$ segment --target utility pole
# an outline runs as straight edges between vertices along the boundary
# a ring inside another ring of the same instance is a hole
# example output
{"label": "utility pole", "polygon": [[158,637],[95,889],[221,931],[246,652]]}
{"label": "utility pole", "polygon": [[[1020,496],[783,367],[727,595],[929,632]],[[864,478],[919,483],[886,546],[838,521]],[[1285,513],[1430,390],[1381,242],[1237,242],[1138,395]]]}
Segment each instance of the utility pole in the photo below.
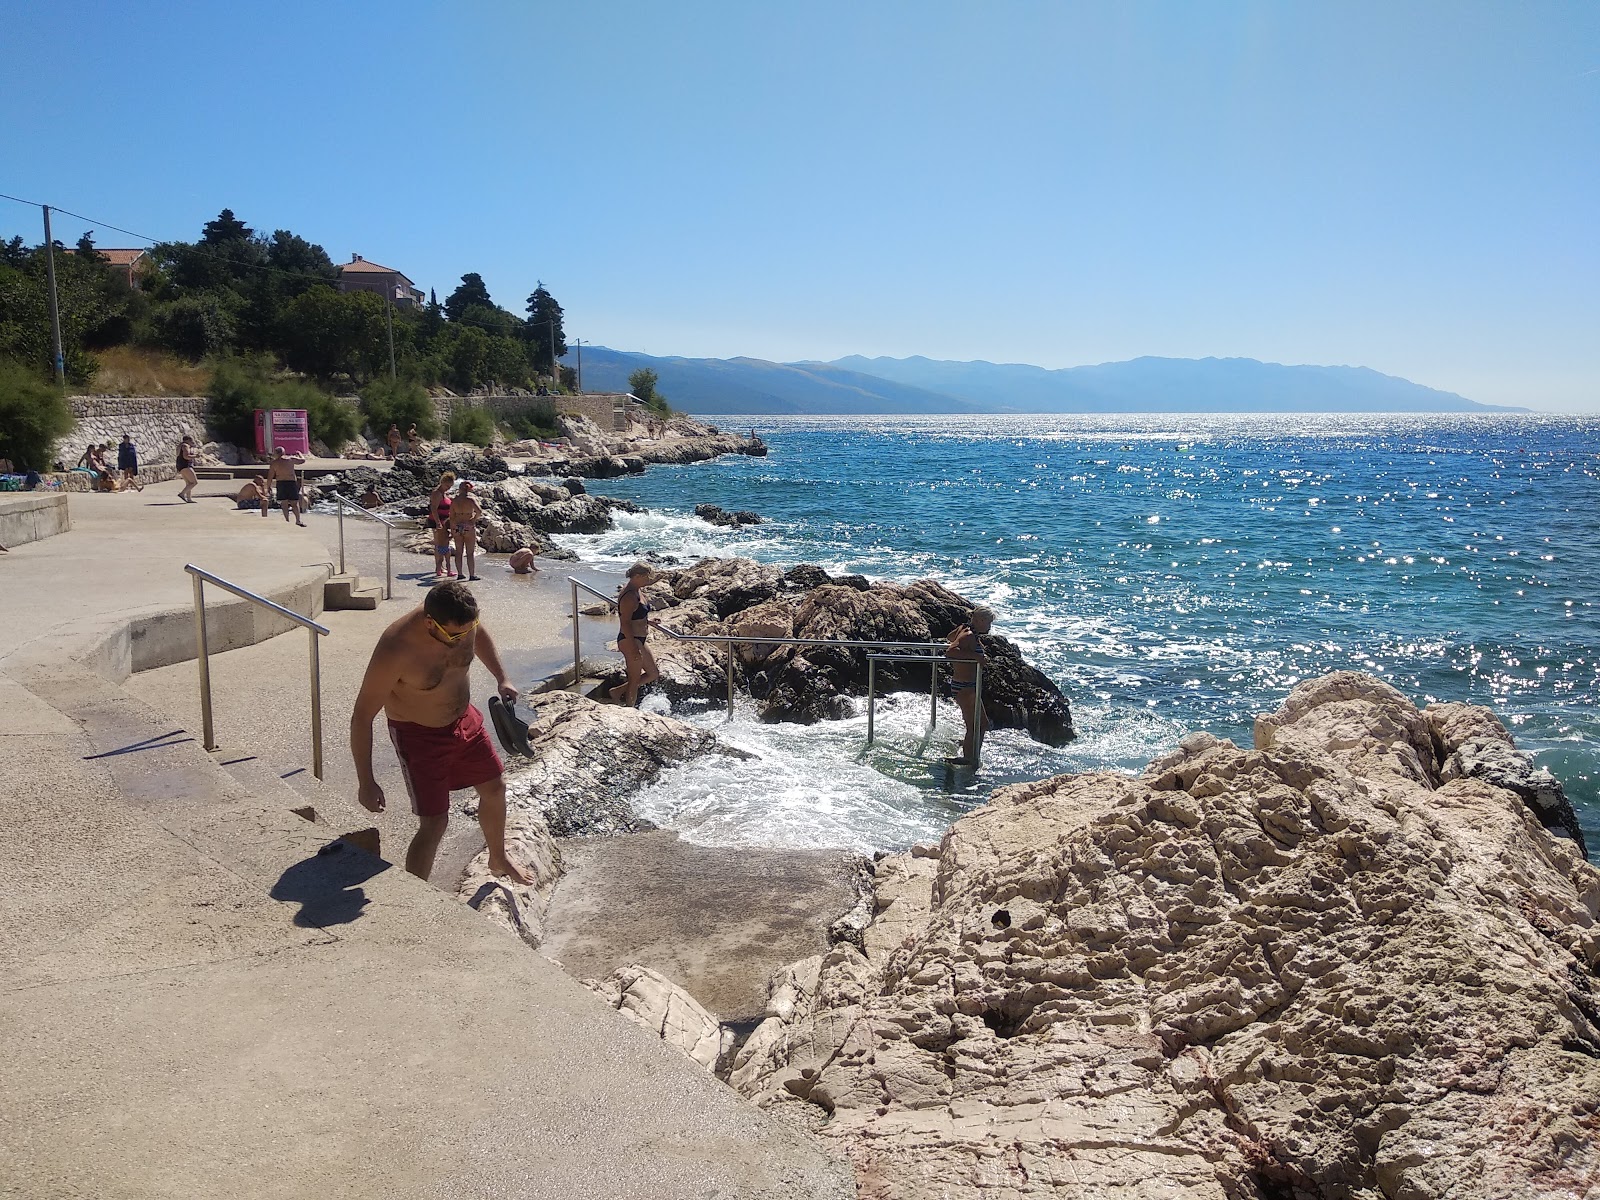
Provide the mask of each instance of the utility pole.
{"label": "utility pole", "polygon": [[386,323],[391,374],[391,382],[395,380],[397,375],[392,322],[392,313],[393,297],[386,289]]}
{"label": "utility pole", "polygon": [[576,357],[576,367],[577,391],[580,395],[583,394],[581,353],[581,339],[574,339],[574,346]]}
{"label": "utility pole", "polygon": [[61,336],[50,212],[49,205],[42,205],[43,215],[45,246],[47,253],[47,273],[54,358],[55,379],[58,386],[65,387],[64,359]]}

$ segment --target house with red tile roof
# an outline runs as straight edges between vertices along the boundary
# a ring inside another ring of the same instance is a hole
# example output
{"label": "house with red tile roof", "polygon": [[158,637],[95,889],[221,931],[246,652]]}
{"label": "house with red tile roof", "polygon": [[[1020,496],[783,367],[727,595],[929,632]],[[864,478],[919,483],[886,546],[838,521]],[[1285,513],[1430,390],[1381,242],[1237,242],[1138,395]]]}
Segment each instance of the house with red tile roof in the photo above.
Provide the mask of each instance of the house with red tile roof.
{"label": "house with red tile roof", "polygon": [[369,291],[384,297],[403,307],[420,306],[426,297],[401,271],[366,260],[362,256],[353,254],[350,262],[339,266],[339,287],[342,292],[361,290]]}
{"label": "house with red tile roof", "polygon": [[[104,248],[96,247],[96,252],[112,267],[125,274],[128,285],[132,288],[138,287],[139,264],[147,258],[147,250],[142,248]],[[68,247],[63,250],[67,254],[76,254],[76,249]]]}

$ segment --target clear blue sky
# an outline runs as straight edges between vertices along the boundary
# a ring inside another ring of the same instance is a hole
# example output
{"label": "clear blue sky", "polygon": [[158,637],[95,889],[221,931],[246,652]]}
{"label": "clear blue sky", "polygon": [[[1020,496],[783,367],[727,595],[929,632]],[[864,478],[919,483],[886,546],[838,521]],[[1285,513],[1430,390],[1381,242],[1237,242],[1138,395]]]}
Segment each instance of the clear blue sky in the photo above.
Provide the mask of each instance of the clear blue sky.
{"label": "clear blue sky", "polygon": [[[496,299],[516,312],[541,278],[567,310],[569,336],[646,353],[791,359],[884,354],[1072,365],[1152,354],[1368,366],[1489,402],[1600,410],[1600,3],[942,3],[518,3],[507,0],[152,4],[0,0],[0,188],[158,237],[191,239],[225,205],[258,229],[287,228],[325,246],[337,262],[357,251],[446,294],[466,271],[480,271]],[[40,238],[37,212],[0,202],[0,234]],[[84,223],[63,217],[56,235],[74,241]],[[101,246],[130,240],[102,229]]]}

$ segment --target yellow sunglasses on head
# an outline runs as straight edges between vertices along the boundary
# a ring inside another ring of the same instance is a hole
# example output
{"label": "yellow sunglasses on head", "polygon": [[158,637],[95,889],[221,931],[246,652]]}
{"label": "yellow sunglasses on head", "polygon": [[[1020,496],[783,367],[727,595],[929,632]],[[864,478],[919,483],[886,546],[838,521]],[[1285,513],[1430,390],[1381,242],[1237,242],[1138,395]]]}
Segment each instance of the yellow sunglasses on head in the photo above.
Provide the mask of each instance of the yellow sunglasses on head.
{"label": "yellow sunglasses on head", "polygon": [[454,644],[472,632],[476,627],[479,621],[475,618],[466,628],[454,633],[448,632],[433,617],[428,617],[429,622],[435,632],[447,643]]}

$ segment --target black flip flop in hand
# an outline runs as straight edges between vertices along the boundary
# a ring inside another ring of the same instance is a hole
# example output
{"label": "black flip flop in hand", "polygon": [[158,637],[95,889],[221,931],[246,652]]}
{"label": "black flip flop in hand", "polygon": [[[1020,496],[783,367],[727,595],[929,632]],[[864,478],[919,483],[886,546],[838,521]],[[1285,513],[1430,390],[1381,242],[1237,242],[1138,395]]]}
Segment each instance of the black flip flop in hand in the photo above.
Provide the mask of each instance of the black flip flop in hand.
{"label": "black flip flop in hand", "polygon": [[489,699],[488,708],[498,741],[507,754],[519,754],[532,758],[533,753],[529,739],[529,725],[515,715],[515,702],[505,703],[498,694]]}

